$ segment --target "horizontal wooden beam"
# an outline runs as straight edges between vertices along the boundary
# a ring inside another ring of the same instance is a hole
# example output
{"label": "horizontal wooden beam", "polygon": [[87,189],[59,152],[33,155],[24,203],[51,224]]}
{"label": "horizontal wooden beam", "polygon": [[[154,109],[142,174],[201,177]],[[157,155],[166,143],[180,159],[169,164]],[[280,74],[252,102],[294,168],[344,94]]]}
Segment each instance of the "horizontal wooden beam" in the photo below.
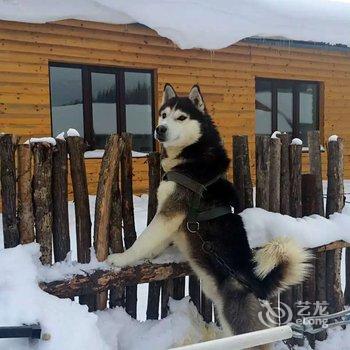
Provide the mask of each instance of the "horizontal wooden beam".
{"label": "horizontal wooden beam", "polygon": [[114,270],[97,270],[90,274],[80,275],[75,275],[68,279],[59,281],[47,282],[40,282],[39,285],[42,290],[61,298],[70,298],[76,296],[86,295],[101,292],[109,289],[113,287],[132,285],[157,281],[186,276],[193,272],[187,263],[178,263],[156,264],[146,263],[141,265],[132,266]]}
{"label": "horizontal wooden beam", "polygon": [[[81,275],[75,275],[68,279],[50,282],[39,282],[40,288],[48,293],[61,298],[67,298],[101,292],[109,289],[112,287],[125,286],[164,280],[172,278],[182,277],[193,273],[191,269],[187,263],[178,263],[156,264],[149,263],[112,270],[97,270],[89,274]],[[337,241],[315,248],[315,251],[319,252],[350,247],[350,243],[342,241]]]}
{"label": "horizontal wooden beam", "polygon": [[340,249],[350,247],[350,243],[340,240],[341,241],[336,241],[328,244],[326,245],[320,246],[316,248],[317,250],[317,252],[322,252],[332,250]]}

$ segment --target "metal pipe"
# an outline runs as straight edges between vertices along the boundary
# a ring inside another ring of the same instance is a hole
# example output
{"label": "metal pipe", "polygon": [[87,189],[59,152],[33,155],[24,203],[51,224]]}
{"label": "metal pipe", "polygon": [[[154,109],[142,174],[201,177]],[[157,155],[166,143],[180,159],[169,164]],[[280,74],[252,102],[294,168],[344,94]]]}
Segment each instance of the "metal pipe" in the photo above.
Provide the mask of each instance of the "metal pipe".
{"label": "metal pipe", "polygon": [[171,350],[219,350],[240,350],[270,343],[283,340],[290,339],[293,335],[292,328],[288,325],[278,327],[252,332],[230,337],[204,342],[186,346],[170,349]]}

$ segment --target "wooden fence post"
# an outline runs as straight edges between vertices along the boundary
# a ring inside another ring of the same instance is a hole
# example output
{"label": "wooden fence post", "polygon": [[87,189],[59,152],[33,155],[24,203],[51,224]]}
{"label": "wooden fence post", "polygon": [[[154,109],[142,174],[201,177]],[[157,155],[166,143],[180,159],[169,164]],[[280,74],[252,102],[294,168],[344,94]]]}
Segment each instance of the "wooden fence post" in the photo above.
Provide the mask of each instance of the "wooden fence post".
{"label": "wooden fence post", "polygon": [[250,171],[249,157],[248,142],[248,137],[235,135],[233,138],[233,181],[236,188],[239,199],[239,207],[237,213],[242,211],[246,208],[253,207],[253,189]]}
{"label": "wooden fence post", "polygon": [[346,248],[345,253],[345,263],[346,269],[345,267],[346,279],[346,285],[344,295],[345,306],[350,304],[350,248]]}
{"label": "wooden fence post", "polygon": [[256,138],[256,206],[264,209],[269,211],[269,186],[270,154],[270,137],[266,135],[257,135]]}
{"label": "wooden fence post", "polygon": [[196,276],[194,275],[190,275],[189,278],[189,293],[191,300],[197,308],[197,309],[199,313],[201,309],[200,302],[201,295],[200,282]]}
{"label": "wooden fence post", "polygon": [[[101,165],[96,198],[95,210],[94,233],[94,243],[97,261],[102,261],[106,260],[109,252],[109,227],[111,210],[112,190],[113,181],[115,178],[116,169],[119,163],[122,151],[121,142],[117,134],[112,134],[109,138],[107,142]],[[96,306],[98,310],[102,310],[106,308],[107,302],[107,292],[97,294]]]}
{"label": "wooden fence post", "polygon": [[290,183],[289,160],[289,146],[291,142],[291,135],[284,133],[286,134],[279,134],[278,137],[281,141],[281,163],[280,186],[280,213],[286,215],[290,214]]}
{"label": "wooden fence post", "polygon": [[[280,213],[286,215],[290,215],[290,177],[289,150],[289,146],[291,142],[291,138],[290,134],[285,133],[277,135],[281,142],[281,163],[280,186]],[[292,306],[293,300],[292,291],[293,290],[289,289],[281,294],[281,301],[290,306]]]}
{"label": "wooden fence post", "polygon": [[201,297],[201,314],[205,322],[209,323],[212,322],[213,318],[213,306],[212,301],[208,298],[206,296],[202,290]]}
{"label": "wooden fence post", "polygon": [[[302,174],[302,216],[308,216],[317,213],[317,196],[316,179],[316,175],[312,174]],[[310,311],[312,316],[314,314],[316,298],[316,294],[315,265],[314,261],[310,263],[314,266],[310,270],[308,276],[306,280],[303,284],[303,298],[304,302],[308,302],[309,307],[308,311]],[[315,335],[309,335],[307,336],[310,346],[315,349]]]}
{"label": "wooden fence post", "polygon": [[[124,241],[126,249],[130,248],[136,240],[136,234],[134,216],[133,196],[132,177],[132,136],[127,133],[123,133],[122,136],[124,143],[124,149],[121,160],[121,177],[122,199],[122,211],[124,227]],[[136,318],[137,310],[137,286],[130,286],[126,288],[126,311],[134,318]]]}
{"label": "wooden fence post", "polygon": [[[78,136],[69,136],[66,138],[70,160],[70,169],[73,189],[75,210],[77,246],[77,252],[78,262],[84,263],[88,263],[90,260],[91,236],[91,222],[89,204],[89,200],[86,170],[84,160],[84,152],[86,147],[83,139]],[[93,295],[87,295],[79,298],[79,303],[88,305],[90,311],[95,311],[95,299]]]}
{"label": "wooden fence post", "polygon": [[35,237],[34,234],[34,217],[33,210],[32,187],[31,155],[31,150],[29,142],[28,144],[22,144],[18,145],[17,151],[18,159],[18,213],[19,225],[20,243],[24,244],[33,242]]}
{"label": "wooden fence post", "polygon": [[33,185],[34,193],[33,195],[35,214],[36,241],[40,244],[41,256],[40,260],[44,264],[52,264],[52,222],[53,220],[52,213],[52,156],[53,148],[51,144],[44,142],[33,143],[34,168]]}
{"label": "wooden fence post", "polygon": [[[319,131],[309,131],[308,134],[309,159],[310,165],[310,173],[315,176],[315,211],[313,214],[324,216],[324,209],[322,177],[322,166],[320,146],[320,135]],[[315,281],[316,286],[315,295],[315,300],[322,302],[327,300],[326,291],[326,252],[316,252],[315,255],[314,267]],[[327,335],[326,331],[316,334],[315,338],[321,341],[326,339]]]}
{"label": "wooden fence post", "polygon": [[290,212],[291,216],[296,217],[302,217],[302,204],[301,183],[301,176],[302,164],[301,160],[302,154],[302,145],[296,144],[291,144],[290,147]]}
{"label": "wooden fence post", "polygon": [[[156,212],[157,208],[157,191],[160,181],[160,154],[157,152],[153,152],[148,155],[149,182],[149,189],[148,193],[149,197],[148,202],[148,211],[147,224],[149,224],[153,218]],[[161,287],[162,283],[160,282],[150,282],[148,289],[148,298],[146,315],[147,319],[159,319],[159,308]]]}
{"label": "wooden fence post", "polygon": [[[327,219],[332,213],[341,212],[344,204],[344,196],[343,173],[344,168],[343,163],[343,140],[339,138],[328,142],[328,170],[327,172],[328,178],[326,212]],[[330,312],[336,312],[342,310],[344,307],[344,301],[341,286],[340,276],[341,274],[341,248],[326,252],[326,275],[327,281],[326,286],[327,300],[330,304]]]}
{"label": "wooden fence post", "polygon": [[164,280],[162,285],[161,292],[161,317],[162,319],[166,317],[168,314],[168,307],[169,299],[173,294],[174,287],[173,286],[173,279],[166,279],[168,280]]}
{"label": "wooden fence post", "polygon": [[280,139],[276,137],[277,138],[270,138],[270,158],[269,181],[269,186],[270,190],[269,197],[269,211],[274,212],[280,212],[280,188],[281,180],[280,182],[281,174],[281,143]]}
{"label": "wooden fence post", "polygon": [[[301,193],[302,185],[301,179],[302,163],[302,144],[293,144],[293,142],[290,146],[290,215],[297,218],[302,216],[302,191]],[[302,302],[303,298],[303,288],[302,284],[292,287],[292,307],[294,319],[296,317],[298,312],[297,303]],[[296,340],[296,344],[302,345],[303,341]]]}
{"label": "wooden fence post", "polygon": [[322,166],[320,146],[320,132],[315,130],[316,131],[309,131],[308,134],[309,160],[310,158],[310,173],[315,175],[316,202],[317,210],[317,214],[324,216],[324,206],[323,195],[322,172]]}
{"label": "wooden fence post", "polygon": [[15,146],[13,142],[13,136],[10,134],[5,134],[0,136],[0,147],[1,179],[2,216],[3,223],[4,245],[5,248],[11,248],[17,246],[20,242],[18,226],[16,214],[16,178],[15,155]]}
{"label": "wooden fence post", "polygon": [[53,151],[52,184],[53,210],[53,239],[54,257],[56,262],[63,261],[66,257],[70,250],[69,218],[68,209],[68,170],[67,147],[66,140],[57,138],[56,141],[56,146]]}
{"label": "wooden fence post", "polygon": [[[109,242],[112,253],[122,253],[124,250],[122,232],[122,217],[121,194],[119,184],[119,177],[120,163],[119,161],[115,172],[115,176],[112,188],[112,201],[110,218],[109,229]],[[119,306],[125,307],[125,287],[114,287],[110,289],[110,293],[109,306],[112,308]],[[121,147],[125,147],[122,139],[119,140],[122,142]]]}

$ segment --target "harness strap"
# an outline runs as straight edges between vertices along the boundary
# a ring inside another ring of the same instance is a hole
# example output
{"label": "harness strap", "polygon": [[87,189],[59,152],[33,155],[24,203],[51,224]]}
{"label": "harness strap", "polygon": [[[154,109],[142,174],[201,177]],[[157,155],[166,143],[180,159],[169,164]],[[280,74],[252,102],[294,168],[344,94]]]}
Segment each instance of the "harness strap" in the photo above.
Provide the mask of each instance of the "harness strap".
{"label": "harness strap", "polygon": [[220,216],[222,216],[232,212],[231,207],[229,206],[222,206],[214,208],[213,208],[199,213],[197,219],[198,222],[203,221],[211,220]]}
{"label": "harness strap", "polygon": [[180,173],[173,171],[168,171],[170,172],[165,173],[163,177],[164,180],[172,181],[177,183],[183,186],[184,187],[189,189],[193,192],[201,196],[204,191],[205,191],[206,187],[207,186],[203,185],[189,177]]}

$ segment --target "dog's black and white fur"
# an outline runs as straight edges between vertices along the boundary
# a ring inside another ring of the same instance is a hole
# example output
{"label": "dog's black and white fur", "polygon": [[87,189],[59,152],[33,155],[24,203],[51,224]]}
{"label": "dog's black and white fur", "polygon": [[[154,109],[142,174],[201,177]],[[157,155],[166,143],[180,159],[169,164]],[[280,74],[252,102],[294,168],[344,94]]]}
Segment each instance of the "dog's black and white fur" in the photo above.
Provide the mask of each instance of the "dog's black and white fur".
{"label": "dog's black and white fur", "polygon": [[[247,236],[241,216],[232,213],[204,222],[200,222],[200,234],[208,241],[212,242],[216,250],[229,266],[253,286],[254,293],[229,274],[211,254],[206,254],[202,249],[202,244],[197,234],[189,233],[186,228],[186,218],[193,193],[182,186],[170,181],[162,181],[158,190],[158,205],[157,214],[132,247],[123,253],[110,255],[108,261],[117,266],[129,265],[141,259],[151,258],[162,252],[169,244],[174,243],[188,260],[193,270],[201,280],[204,293],[215,303],[223,329],[227,335],[244,333],[264,328],[258,319],[257,315],[261,308],[258,298],[265,299],[274,294],[280,289],[284,289],[303,280],[307,272],[309,254],[291,240],[281,238],[270,242],[260,249],[254,252],[249,247]],[[186,175],[203,184],[221,174],[225,174],[229,165],[229,160],[223,146],[218,132],[206,110],[203,98],[197,85],[192,88],[188,97],[178,97],[172,87],[168,83],[164,90],[162,105],[159,112],[159,122],[155,136],[163,145],[167,155],[162,161],[162,166],[165,172],[172,170]],[[201,204],[203,210],[222,205],[235,206],[236,197],[233,185],[223,177],[208,187]]]}

